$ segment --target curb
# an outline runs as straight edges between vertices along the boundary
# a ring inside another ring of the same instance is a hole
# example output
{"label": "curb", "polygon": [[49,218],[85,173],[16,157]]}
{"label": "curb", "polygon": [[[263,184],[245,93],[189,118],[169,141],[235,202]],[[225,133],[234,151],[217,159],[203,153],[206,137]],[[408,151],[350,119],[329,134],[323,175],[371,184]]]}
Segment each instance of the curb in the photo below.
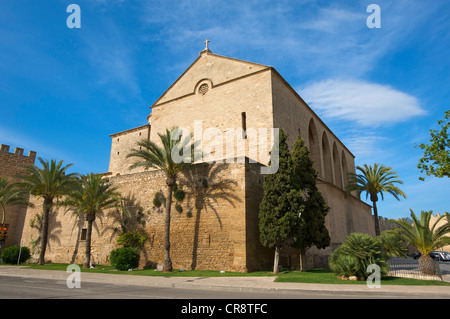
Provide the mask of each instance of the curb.
{"label": "curb", "polygon": [[208,285],[195,285],[175,284],[170,287],[177,288],[191,289],[194,287],[206,290],[219,291],[253,292],[276,292],[282,294],[286,294],[296,292],[308,293],[312,294],[333,295],[337,296],[341,295],[348,296],[353,296],[356,298],[363,296],[374,296],[378,297],[381,295],[387,298],[410,298],[433,299],[446,299],[450,298],[450,290],[448,294],[434,293],[429,293],[411,292],[405,291],[401,293],[400,292],[380,291],[376,288],[367,291],[357,290],[340,290],[330,289],[326,287],[314,289],[298,287],[287,288],[279,287],[250,287],[230,286]]}

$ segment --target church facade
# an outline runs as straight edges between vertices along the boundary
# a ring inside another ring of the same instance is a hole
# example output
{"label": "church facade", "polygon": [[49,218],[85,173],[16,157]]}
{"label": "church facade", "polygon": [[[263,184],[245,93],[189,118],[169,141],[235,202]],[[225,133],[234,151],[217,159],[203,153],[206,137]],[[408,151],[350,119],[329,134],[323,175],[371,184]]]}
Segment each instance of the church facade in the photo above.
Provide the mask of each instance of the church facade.
{"label": "church facade", "polygon": [[[141,267],[153,267],[164,261],[164,207],[155,204],[155,194],[165,194],[165,179],[162,172],[128,168],[134,161],[126,156],[141,138],[158,142],[158,134],[172,127],[181,127],[202,137],[203,146],[207,145],[216,158],[226,159],[226,136],[232,130],[233,151],[238,143],[244,146],[244,161],[230,160],[207,167],[198,165],[194,175],[182,175],[178,182],[186,193],[185,199],[172,209],[171,226],[171,256],[174,268],[194,269],[211,269],[244,272],[271,268],[274,250],[263,247],[259,241],[258,220],[258,208],[262,197],[263,175],[260,170],[268,165],[273,128],[281,128],[288,136],[288,143],[291,148],[298,134],[302,136],[309,148],[316,168],[319,172],[318,187],[330,208],[325,222],[331,238],[331,245],[324,250],[310,249],[307,253],[307,263],[311,266],[326,266],[327,257],[352,231],[374,235],[374,224],[371,207],[353,195],[346,195],[344,188],[347,183],[347,172],[355,172],[354,155],[335,135],[273,67],[213,54],[207,47],[191,65],[153,104],[145,125],[110,135],[112,140],[109,169],[106,175],[119,189],[124,198],[123,209],[109,212],[98,218],[92,236],[92,255],[95,263],[108,264],[110,251],[118,247],[116,237],[124,231],[137,231],[147,234],[147,239],[141,252]],[[70,214],[60,209],[52,216],[50,243],[45,257],[54,262],[82,262],[84,257],[83,231],[87,225]],[[28,208],[22,236],[25,245],[31,246],[38,236],[38,230],[29,226],[42,210],[42,203],[35,199],[35,208]],[[280,262],[284,267],[297,268],[299,263],[299,255],[291,250],[282,254]]]}

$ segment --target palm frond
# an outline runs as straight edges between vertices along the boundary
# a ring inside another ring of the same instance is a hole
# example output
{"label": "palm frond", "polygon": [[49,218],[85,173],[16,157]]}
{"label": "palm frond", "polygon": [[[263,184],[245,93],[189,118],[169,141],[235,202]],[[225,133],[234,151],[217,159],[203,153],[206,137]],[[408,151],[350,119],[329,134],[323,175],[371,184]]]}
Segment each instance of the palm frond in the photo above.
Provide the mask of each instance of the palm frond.
{"label": "palm frond", "polygon": [[41,164],[41,168],[35,165],[24,167],[25,173],[15,176],[21,180],[16,185],[21,189],[29,194],[46,198],[57,198],[63,196],[74,187],[78,173],[67,173],[67,170],[74,164],[68,164],[63,167],[63,161],[56,162],[54,158],[50,162],[39,157],[38,159]]}
{"label": "palm frond", "polygon": [[430,225],[431,219],[433,215],[433,211],[421,211],[420,218],[411,210],[410,210],[413,223],[412,225],[403,220],[392,221],[398,225],[404,238],[420,252],[425,255],[436,249],[440,248],[450,243],[450,237],[447,236],[450,234],[450,226],[448,222],[438,227],[437,228],[438,223],[447,215],[443,215],[435,221],[433,225]]}
{"label": "palm frond", "polygon": [[[180,133],[180,129],[175,127],[171,129],[166,129],[164,133],[158,133],[161,144],[159,145],[154,142],[147,139],[140,140],[137,144],[137,148],[132,149],[126,158],[135,158],[137,159],[129,168],[130,170],[141,167],[147,170],[147,169],[154,168],[163,171],[167,177],[175,177],[192,162],[194,155],[195,145],[191,143],[190,135],[183,137]],[[188,154],[184,154],[180,161],[180,150],[186,151],[186,149],[190,150]]]}
{"label": "palm frond", "polygon": [[117,191],[117,187],[114,186],[105,179],[104,179],[102,175],[91,173],[78,179],[78,184],[66,197],[60,204],[60,205],[68,207],[76,214],[80,214],[84,213],[94,215],[102,212],[107,209],[116,207],[120,201],[120,196]]}
{"label": "palm frond", "polygon": [[372,166],[365,164],[362,166],[357,166],[356,169],[360,172],[359,174],[353,173],[348,173],[348,184],[346,188],[347,192],[356,191],[359,195],[364,192],[366,193],[366,200],[369,196],[373,197],[379,194],[383,200],[384,198],[384,194],[388,193],[392,195],[395,199],[400,200],[400,197],[407,197],[405,193],[394,184],[404,184],[398,177],[397,173],[393,171],[391,167],[388,167],[378,163],[376,163]]}

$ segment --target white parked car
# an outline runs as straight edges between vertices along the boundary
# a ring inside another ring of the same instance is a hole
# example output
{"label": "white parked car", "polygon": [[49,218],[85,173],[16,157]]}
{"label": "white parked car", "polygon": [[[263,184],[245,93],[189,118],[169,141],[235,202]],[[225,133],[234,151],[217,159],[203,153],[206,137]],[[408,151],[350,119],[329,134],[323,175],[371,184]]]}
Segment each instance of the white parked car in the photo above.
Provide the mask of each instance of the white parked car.
{"label": "white parked car", "polygon": [[433,251],[429,254],[434,260],[441,261],[450,261],[450,253],[443,251]]}

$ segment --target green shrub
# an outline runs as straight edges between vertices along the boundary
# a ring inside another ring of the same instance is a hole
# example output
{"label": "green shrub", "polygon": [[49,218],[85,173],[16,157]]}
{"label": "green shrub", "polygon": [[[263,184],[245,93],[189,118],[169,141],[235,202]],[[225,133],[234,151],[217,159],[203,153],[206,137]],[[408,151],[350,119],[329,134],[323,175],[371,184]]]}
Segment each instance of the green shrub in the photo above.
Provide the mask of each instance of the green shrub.
{"label": "green shrub", "polygon": [[399,234],[399,228],[394,228],[394,229],[383,231],[380,235],[376,237],[377,241],[381,244],[386,259],[393,257],[399,257],[406,258],[408,250],[407,248],[407,244]]}
{"label": "green shrub", "polygon": [[110,262],[112,266],[116,269],[121,270],[126,270],[138,267],[139,263],[140,256],[136,249],[129,247],[119,248],[111,251],[110,258]]}
{"label": "green shrub", "polygon": [[372,264],[377,264],[380,268],[380,272],[382,277],[386,276],[388,272],[388,265],[386,259],[386,255],[383,251],[383,247],[378,240],[366,234],[352,233],[347,237],[345,242],[330,255],[329,264],[330,268],[336,275],[345,276],[355,276],[359,278],[368,278],[367,267]]}
{"label": "green shrub", "polygon": [[358,260],[355,256],[343,254],[339,248],[338,248],[330,254],[329,265],[332,270],[336,275],[341,276],[358,276],[359,265]]}
{"label": "green shrub", "polygon": [[19,256],[19,250],[20,252],[20,258],[19,263],[24,263],[31,257],[30,250],[27,246],[22,247],[21,252],[19,246],[9,246],[11,247],[4,248],[2,251],[2,261],[7,264],[17,264]]}

